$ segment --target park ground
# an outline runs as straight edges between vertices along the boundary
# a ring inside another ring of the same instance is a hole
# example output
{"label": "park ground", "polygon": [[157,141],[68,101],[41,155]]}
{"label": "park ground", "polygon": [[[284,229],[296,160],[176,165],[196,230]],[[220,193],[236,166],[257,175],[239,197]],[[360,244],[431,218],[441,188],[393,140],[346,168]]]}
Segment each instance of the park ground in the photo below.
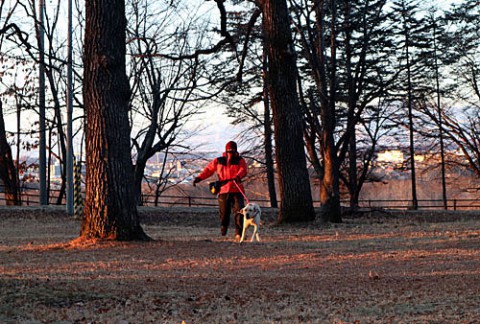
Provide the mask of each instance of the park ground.
{"label": "park ground", "polygon": [[151,242],[77,242],[81,221],[66,216],[63,210],[53,208],[4,208],[0,210],[0,323],[411,323],[480,323],[480,214],[475,212],[450,213],[444,212],[380,212],[360,217],[345,217],[342,224],[324,224],[317,222],[311,224],[279,225],[275,224],[275,211],[265,211],[260,243],[235,244],[232,229],[225,238],[220,236],[215,210],[185,209],[142,209],[141,214],[144,229],[155,240]]}

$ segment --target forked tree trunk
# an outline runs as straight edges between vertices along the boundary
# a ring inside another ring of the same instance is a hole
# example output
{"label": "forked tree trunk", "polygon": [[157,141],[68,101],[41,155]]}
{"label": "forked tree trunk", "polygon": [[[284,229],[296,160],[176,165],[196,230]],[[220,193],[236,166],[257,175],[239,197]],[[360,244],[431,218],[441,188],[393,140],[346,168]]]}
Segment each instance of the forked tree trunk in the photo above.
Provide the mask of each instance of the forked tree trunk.
{"label": "forked tree trunk", "polygon": [[133,186],[133,175],[130,151],[130,128],[128,120],[128,105],[130,90],[125,68],[125,58],[126,50],[125,41],[126,29],[125,4],[123,0],[85,0],[86,22],[84,57],[84,101],[86,112],[86,195],[84,211],[85,215],[80,235],[86,238],[121,240],[145,240],[149,238],[140,227]]}
{"label": "forked tree trunk", "polygon": [[268,54],[268,62],[269,66],[268,77],[269,96],[272,109],[275,128],[276,158],[278,164],[281,200],[279,222],[289,222],[310,221],[315,218],[309,177],[306,165],[303,137],[303,125],[296,87],[296,78],[297,74],[295,54],[290,27],[290,22],[286,0],[266,0],[262,2],[263,8],[263,24]]}
{"label": "forked tree trunk", "polygon": [[[336,124],[336,113],[335,99],[337,82],[336,73],[337,68],[336,57],[336,33],[335,29],[336,23],[336,0],[330,0],[330,8],[332,15],[330,26],[330,38],[331,72],[328,78],[330,92],[328,102],[321,105],[321,118],[323,129],[321,146],[324,165],[324,174],[320,191],[321,210],[320,214],[323,221],[338,223],[342,222],[341,215],[339,184],[339,167],[335,142],[334,135]],[[324,23],[318,19],[323,16],[320,12],[317,16],[318,29]]]}
{"label": "forked tree trunk", "polygon": [[326,127],[323,133],[323,141],[324,145],[322,146],[324,162],[324,172],[320,190],[320,198],[321,204],[320,215],[323,221],[327,222],[340,223],[342,222],[340,205],[338,165],[336,149],[335,150],[333,132],[331,131],[332,127]]}

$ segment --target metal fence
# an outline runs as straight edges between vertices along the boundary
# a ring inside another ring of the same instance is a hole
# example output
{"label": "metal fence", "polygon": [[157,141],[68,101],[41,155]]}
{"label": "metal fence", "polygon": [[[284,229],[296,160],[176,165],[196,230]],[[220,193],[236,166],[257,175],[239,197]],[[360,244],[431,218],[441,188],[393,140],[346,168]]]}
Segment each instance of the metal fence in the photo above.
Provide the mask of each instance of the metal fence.
{"label": "metal fence", "polygon": [[[168,195],[161,195],[157,197],[153,195],[142,195],[142,204],[146,206],[173,207],[177,206],[200,207],[212,207],[217,206],[217,198],[213,196]],[[378,200],[359,200],[359,208],[376,209],[388,209],[407,210],[412,209],[412,201],[404,199]],[[448,199],[447,206],[447,210],[480,210],[480,201],[476,199]],[[39,206],[39,189],[23,189],[21,196],[22,206]],[[444,210],[443,200],[418,200],[418,210]],[[58,199],[59,191],[54,189],[50,190],[49,204],[56,204]],[[263,200],[255,199],[256,203],[263,207],[270,207],[270,200]],[[0,188],[0,205],[5,205],[6,203],[2,188]],[[342,206],[349,207],[349,201],[341,201]],[[314,207],[320,207],[320,201],[314,200]],[[61,204],[65,204],[65,199],[63,199]]]}

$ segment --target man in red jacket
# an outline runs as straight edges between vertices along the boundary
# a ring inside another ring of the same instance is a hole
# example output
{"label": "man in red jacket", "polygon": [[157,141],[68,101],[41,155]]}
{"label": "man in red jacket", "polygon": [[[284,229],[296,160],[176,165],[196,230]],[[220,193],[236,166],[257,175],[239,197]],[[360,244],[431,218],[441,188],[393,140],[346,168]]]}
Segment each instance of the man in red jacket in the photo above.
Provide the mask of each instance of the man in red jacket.
{"label": "man in red jacket", "polygon": [[216,172],[219,181],[232,180],[227,182],[222,186],[218,195],[219,211],[221,226],[221,232],[222,236],[226,235],[230,221],[230,215],[233,210],[235,225],[235,240],[239,240],[243,225],[243,218],[237,212],[244,207],[244,198],[242,193],[244,189],[241,183],[241,179],[247,175],[247,166],[245,161],[239,154],[237,150],[237,145],[234,141],[230,141],[226,145],[225,151],[222,157],[218,157],[209,163],[205,168],[194,180],[193,184],[194,186],[199,182],[208,178]]}

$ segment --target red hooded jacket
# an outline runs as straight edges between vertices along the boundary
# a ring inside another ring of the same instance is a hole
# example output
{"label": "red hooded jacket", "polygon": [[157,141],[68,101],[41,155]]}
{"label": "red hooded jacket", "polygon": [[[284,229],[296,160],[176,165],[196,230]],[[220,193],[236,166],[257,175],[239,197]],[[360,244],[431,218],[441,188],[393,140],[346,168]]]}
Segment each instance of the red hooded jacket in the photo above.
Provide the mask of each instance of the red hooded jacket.
{"label": "red hooded jacket", "polygon": [[[228,162],[226,153],[225,152],[222,157],[218,157],[211,161],[197,177],[201,180],[205,180],[216,172],[218,177],[219,181],[237,178],[241,179],[247,175],[247,166],[245,160],[236,152]],[[233,181],[229,181],[221,187],[219,194],[228,193],[240,192],[236,185]],[[244,192],[243,184],[237,183],[243,192]]]}

